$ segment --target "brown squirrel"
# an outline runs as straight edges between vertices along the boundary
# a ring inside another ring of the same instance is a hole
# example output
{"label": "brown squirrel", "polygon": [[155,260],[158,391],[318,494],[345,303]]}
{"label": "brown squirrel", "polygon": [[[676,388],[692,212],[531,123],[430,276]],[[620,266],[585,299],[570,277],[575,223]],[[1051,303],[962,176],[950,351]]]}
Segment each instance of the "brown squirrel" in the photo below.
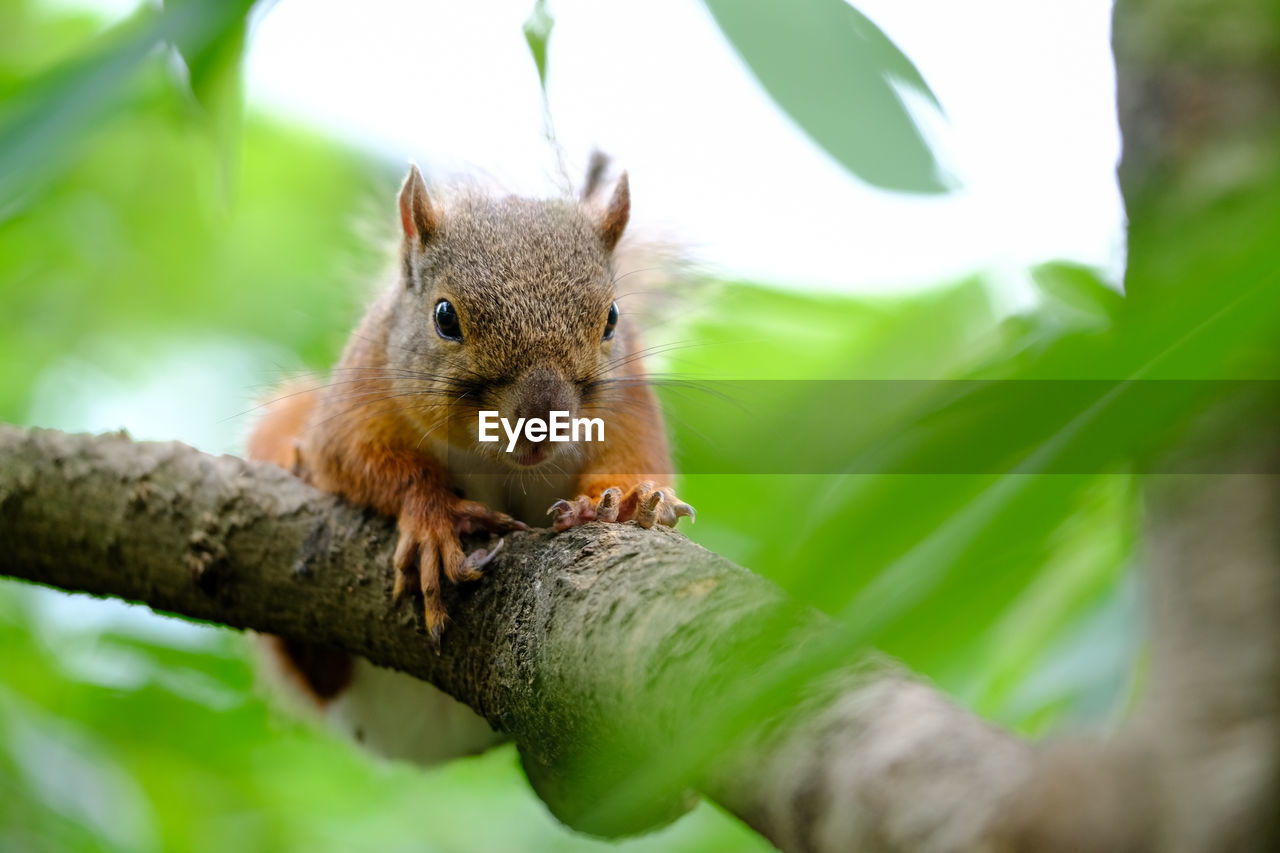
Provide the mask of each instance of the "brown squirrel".
{"label": "brown squirrel", "polygon": [[[593,521],[672,525],[695,512],[663,481],[673,471],[659,407],[643,372],[636,331],[621,317],[615,298],[615,252],[629,218],[630,198],[625,171],[606,204],[596,204],[608,160],[595,154],[578,200],[538,200],[463,190],[442,203],[431,195],[415,165],[399,192],[399,217],[403,232],[399,278],[376,299],[351,337],[329,384],[292,393],[270,404],[248,442],[249,458],[274,462],[319,487],[398,520],[393,602],[399,602],[415,579],[423,595],[426,627],[438,649],[448,618],[441,600],[441,575],[455,584],[476,579],[498,548],[465,554],[459,535],[479,529],[502,535],[552,516],[556,531]],[[351,684],[358,662],[370,681],[388,678],[345,655],[280,641],[275,649],[301,686],[323,705],[338,698]],[[479,413],[488,410],[510,419],[548,418],[552,412],[598,415],[603,422],[603,441],[534,442],[529,432],[497,442],[479,440]],[[380,751],[422,758],[422,749],[385,746]],[[348,720],[360,738],[367,722]],[[357,716],[381,713],[367,706]]]}

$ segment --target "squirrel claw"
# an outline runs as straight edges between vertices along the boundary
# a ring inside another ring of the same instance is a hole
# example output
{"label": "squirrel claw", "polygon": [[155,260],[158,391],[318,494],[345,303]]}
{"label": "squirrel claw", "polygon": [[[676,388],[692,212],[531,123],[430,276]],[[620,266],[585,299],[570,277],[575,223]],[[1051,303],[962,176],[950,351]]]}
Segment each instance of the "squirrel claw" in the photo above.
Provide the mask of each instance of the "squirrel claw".
{"label": "squirrel claw", "polygon": [[489,549],[478,549],[467,555],[462,564],[461,579],[468,581],[478,579],[482,574],[481,570],[491,562],[501,549],[505,540],[499,538],[496,545]]}
{"label": "squirrel claw", "polygon": [[647,495],[641,502],[635,517],[635,520],[640,527],[648,529],[652,528],[658,519],[659,508],[663,501],[663,493],[659,490],[654,490],[651,494]]}
{"label": "squirrel claw", "polygon": [[419,548],[419,544],[415,536],[402,526],[393,558],[394,574],[392,597],[393,606],[398,605],[404,598],[409,588],[409,580],[416,574],[414,560]]}
{"label": "squirrel claw", "polygon": [[558,532],[592,521],[615,522],[620,520],[619,515],[624,510],[622,489],[614,487],[605,490],[597,501],[593,501],[588,495],[581,495],[571,501],[558,499],[548,510],[548,515],[554,515],[553,528]]}
{"label": "squirrel claw", "polygon": [[448,617],[441,595],[442,576],[454,585],[474,581],[482,576],[482,570],[501,549],[503,541],[499,538],[493,547],[465,554],[458,533],[471,530],[473,525],[496,532],[528,528],[523,523],[474,501],[458,500],[447,506],[447,512],[427,514],[404,514],[398,520],[400,534],[393,560],[395,572],[392,593],[393,607],[409,594],[411,580],[422,592],[424,621],[434,647],[439,652]]}
{"label": "squirrel claw", "polygon": [[570,500],[558,500],[548,510],[548,514],[554,516],[553,529],[558,532],[592,521],[613,522],[635,521],[642,528],[651,528],[656,524],[674,527],[681,517],[695,518],[695,510],[691,505],[678,499],[669,487],[656,487],[651,481],[635,485],[628,491],[615,487],[606,488],[595,502],[586,494]]}
{"label": "squirrel claw", "polygon": [[595,520],[597,516],[595,503],[584,494],[571,502],[563,500],[558,501],[549,509],[549,514],[556,514],[553,523],[553,529],[558,532]]}
{"label": "squirrel claw", "polygon": [[619,513],[623,493],[617,488],[610,488],[605,490],[595,508],[596,519],[603,522],[616,522]]}
{"label": "squirrel claw", "polygon": [[442,648],[442,637],[444,628],[447,621],[447,617],[439,620],[432,624],[430,611],[428,610],[427,614],[429,635],[435,652],[437,655],[441,654]]}

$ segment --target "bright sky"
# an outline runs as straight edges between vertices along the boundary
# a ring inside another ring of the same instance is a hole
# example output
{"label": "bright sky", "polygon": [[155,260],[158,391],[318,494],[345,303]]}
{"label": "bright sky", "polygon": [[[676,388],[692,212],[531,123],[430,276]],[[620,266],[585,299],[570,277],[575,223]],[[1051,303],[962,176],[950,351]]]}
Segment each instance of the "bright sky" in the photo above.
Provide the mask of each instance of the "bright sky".
{"label": "bright sky", "polygon": [[[963,189],[942,198],[879,193],[849,175],[790,122],[756,83],[697,0],[550,0],[556,23],[549,49],[550,100],[567,165],[576,178],[593,146],[609,152],[632,176],[633,225],[672,239],[714,270],[781,284],[862,291],[928,284],[977,270],[990,271],[1016,304],[1027,264],[1061,257],[1094,266],[1118,284],[1123,268],[1123,211],[1114,172],[1119,152],[1109,40],[1111,0],[861,0],[857,3],[913,60],[942,102],[947,119],[926,121],[940,159],[963,181]],[[555,185],[556,161],[544,139],[537,77],[520,29],[534,0],[277,0],[256,24],[246,65],[250,103],[292,116],[401,162],[418,161],[433,175],[481,172],[517,192],[544,193]],[[123,15],[138,0],[57,0]]]}
{"label": "bright sky", "polygon": [[[963,180],[964,189],[945,198],[894,195],[873,190],[851,176],[808,140],[768,98],[695,0],[551,0],[556,25],[549,48],[550,97],[558,134],[575,177],[593,145],[610,152],[632,175],[633,222],[672,237],[708,266],[764,280],[808,286],[866,289],[932,282],[982,268],[1012,278],[1029,263],[1063,257],[1102,268],[1117,282],[1122,266],[1123,215],[1114,170],[1119,151],[1109,39],[1110,0],[863,0],[858,5],[914,60],[942,102],[948,120],[928,122],[939,134],[940,157]],[[482,171],[517,191],[537,193],[554,184],[555,161],[544,139],[537,79],[520,29],[533,0],[394,2],[390,0],[280,0],[261,20],[252,40],[247,79],[251,101],[310,122],[403,161],[416,160],[435,173]]]}

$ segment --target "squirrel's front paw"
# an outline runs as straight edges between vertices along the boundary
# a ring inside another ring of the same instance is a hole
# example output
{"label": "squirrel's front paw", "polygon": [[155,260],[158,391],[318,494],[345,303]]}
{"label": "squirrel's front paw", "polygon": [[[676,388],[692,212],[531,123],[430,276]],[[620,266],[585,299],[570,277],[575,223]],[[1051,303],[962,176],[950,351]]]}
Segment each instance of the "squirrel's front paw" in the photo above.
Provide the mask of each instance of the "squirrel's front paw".
{"label": "squirrel's front paw", "polygon": [[597,501],[586,495],[581,495],[571,501],[559,500],[549,508],[548,514],[554,516],[553,528],[558,532],[592,521],[617,522],[636,521],[638,525],[647,529],[660,524],[674,527],[681,516],[695,520],[695,509],[690,505],[680,500],[669,487],[656,487],[652,482],[642,482],[624,494],[620,488],[612,487],[603,491]]}
{"label": "squirrel's front paw", "polygon": [[404,596],[415,573],[423,595],[426,626],[438,651],[448,615],[442,602],[440,580],[441,573],[453,584],[479,579],[482,570],[500,550],[502,539],[490,549],[480,549],[465,555],[460,540],[461,534],[483,529],[498,534],[528,529],[527,525],[474,501],[454,499],[445,507],[421,513],[402,513],[398,520],[399,536],[394,558],[395,576],[392,603],[398,603]]}

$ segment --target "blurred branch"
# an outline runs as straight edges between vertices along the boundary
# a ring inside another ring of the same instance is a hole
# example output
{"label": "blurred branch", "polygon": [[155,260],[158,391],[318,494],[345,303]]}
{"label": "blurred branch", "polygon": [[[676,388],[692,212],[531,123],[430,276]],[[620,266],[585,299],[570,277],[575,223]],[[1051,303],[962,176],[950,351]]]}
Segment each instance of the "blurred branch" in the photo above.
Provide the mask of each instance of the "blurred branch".
{"label": "blurred branch", "polygon": [[1125,149],[1119,172],[1130,213],[1168,204],[1169,197],[1190,190],[1198,201],[1254,184],[1273,164],[1276,110],[1280,109],[1280,18],[1274,4],[1227,0],[1209,3],[1201,0],[1135,0],[1115,4],[1112,30],[1117,70],[1118,112]]}
{"label": "blurred branch", "polygon": [[136,443],[121,435],[90,437],[0,426],[0,573],[73,590],[142,601],[160,610],[335,646],[428,680],[468,703],[518,742],[531,782],[556,814],[578,829],[605,834],[638,831],[680,814],[700,788],[785,850],[1243,849],[1272,840],[1280,648],[1276,477],[1221,477],[1209,491],[1184,497],[1161,515],[1156,553],[1162,567],[1151,709],[1112,741],[1062,743],[1038,750],[984,723],[892,664],[870,656],[812,682],[778,714],[722,749],[696,777],[669,779],[664,793],[623,811],[600,808],[606,794],[655,762],[680,733],[725,710],[717,699],[748,683],[763,664],[804,659],[833,627],[825,618],[790,603],[774,586],[670,531],[596,524],[555,536],[542,532],[514,536],[481,582],[447,594],[454,621],[437,656],[413,613],[389,608],[393,524],[312,489],[281,471],[168,443]]}

